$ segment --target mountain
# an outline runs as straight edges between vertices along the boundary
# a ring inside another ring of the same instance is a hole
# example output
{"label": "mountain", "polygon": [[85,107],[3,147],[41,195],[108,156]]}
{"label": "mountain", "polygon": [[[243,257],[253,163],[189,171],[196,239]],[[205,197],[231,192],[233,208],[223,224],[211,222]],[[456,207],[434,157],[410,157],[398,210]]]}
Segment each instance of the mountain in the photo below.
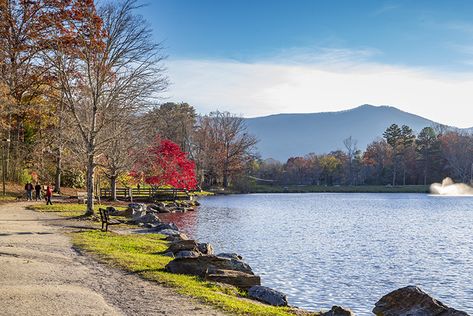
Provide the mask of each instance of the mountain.
{"label": "mountain", "polygon": [[291,156],[303,156],[311,152],[320,154],[339,149],[345,150],[343,140],[350,136],[358,142],[358,149],[364,150],[369,143],[382,135],[386,128],[393,123],[410,126],[416,134],[424,127],[441,125],[435,122],[417,115],[402,111],[394,107],[384,106],[363,105],[353,109],[344,111],[303,114],[281,114],[245,119],[249,132],[259,139],[257,146],[262,158],[274,158],[284,163]]}

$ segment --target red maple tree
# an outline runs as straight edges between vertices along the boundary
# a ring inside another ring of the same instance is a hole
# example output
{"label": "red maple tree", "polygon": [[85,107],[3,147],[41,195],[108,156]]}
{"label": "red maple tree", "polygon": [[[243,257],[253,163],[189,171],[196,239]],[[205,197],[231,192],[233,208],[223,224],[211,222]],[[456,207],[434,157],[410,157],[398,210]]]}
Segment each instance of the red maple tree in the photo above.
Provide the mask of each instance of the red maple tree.
{"label": "red maple tree", "polygon": [[172,141],[165,139],[160,139],[158,136],[154,145],[147,148],[145,154],[138,162],[135,168],[131,174],[136,175],[144,174],[144,182],[155,186],[170,185],[176,188],[189,189],[194,189],[197,184],[195,172],[195,163],[191,160],[187,158],[187,154],[181,151],[180,147]]}

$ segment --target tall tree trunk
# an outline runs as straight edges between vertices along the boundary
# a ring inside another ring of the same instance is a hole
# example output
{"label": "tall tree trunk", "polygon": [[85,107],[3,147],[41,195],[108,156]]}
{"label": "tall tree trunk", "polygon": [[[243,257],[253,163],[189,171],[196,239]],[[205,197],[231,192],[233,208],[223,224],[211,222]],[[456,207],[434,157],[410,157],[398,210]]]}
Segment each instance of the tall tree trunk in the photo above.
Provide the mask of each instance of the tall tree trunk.
{"label": "tall tree trunk", "polygon": [[61,185],[62,165],[62,149],[60,145],[57,149],[56,165],[55,184],[55,192],[60,193],[61,193]]}
{"label": "tall tree trunk", "polygon": [[55,190],[57,193],[61,193],[61,188],[62,166],[62,147],[63,125],[63,95],[62,93],[61,98],[59,105],[58,112],[59,118],[57,134],[58,138],[57,149],[56,165],[55,186]]}
{"label": "tall tree trunk", "polygon": [[116,193],[116,183],[117,177],[116,175],[112,175],[110,178],[111,192],[111,199],[112,201],[116,201],[117,200]]}
{"label": "tall tree trunk", "polygon": [[223,187],[226,188],[228,187],[228,169],[226,165],[225,166],[223,172]]}
{"label": "tall tree trunk", "polygon": [[11,111],[8,115],[8,122],[7,135],[7,139],[10,140],[10,141],[7,141],[7,143],[5,167],[6,176],[10,179],[12,179],[8,176],[11,175],[10,166],[11,166],[10,161],[11,141],[11,135],[12,122],[12,118]]}
{"label": "tall tree trunk", "polygon": [[88,158],[87,169],[87,177],[86,181],[87,189],[87,210],[85,214],[86,216],[93,215],[94,213],[94,168],[95,170],[93,151],[91,152],[89,148]]}
{"label": "tall tree trunk", "polygon": [[20,165],[20,157],[19,153],[20,139],[20,122],[18,117],[17,119],[17,126],[15,138],[14,154],[14,162],[12,170],[13,174],[12,179],[17,182],[19,182],[20,178],[20,174],[21,176],[23,171]]}

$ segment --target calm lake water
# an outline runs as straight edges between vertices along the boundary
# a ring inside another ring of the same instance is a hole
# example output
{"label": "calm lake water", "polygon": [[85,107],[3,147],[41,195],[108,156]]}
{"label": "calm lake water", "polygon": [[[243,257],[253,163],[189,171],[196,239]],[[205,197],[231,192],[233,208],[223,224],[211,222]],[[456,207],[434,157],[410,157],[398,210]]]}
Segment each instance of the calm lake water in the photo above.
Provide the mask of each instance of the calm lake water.
{"label": "calm lake water", "polygon": [[443,197],[418,194],[251,194],[247,195],[221,196],[202,198],[198,211],[181,214],[170,214],[170,219],[191,236],[199,240],[212,243],[217,252],[237,252],[241,254],[257,274],[261,275],[263,285],[277,289],[287,294],[290,304],[312,310],[329,309],[335,304],[349,307],[359,315],[370,315],[375,302],[384,295],[395,289],[408,285],[418,285],[427,292],[450,306],[473,314],[473,197]]}

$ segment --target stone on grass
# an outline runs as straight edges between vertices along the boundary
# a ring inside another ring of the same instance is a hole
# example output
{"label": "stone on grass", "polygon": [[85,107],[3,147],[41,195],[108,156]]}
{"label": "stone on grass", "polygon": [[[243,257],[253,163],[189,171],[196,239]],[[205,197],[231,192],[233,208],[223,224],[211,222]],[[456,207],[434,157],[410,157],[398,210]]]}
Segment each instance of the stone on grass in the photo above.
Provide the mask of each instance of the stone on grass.
{"label": "stone on grass", "polygon": [[235,286],[244,290],[247,290],[253,286],[261,284],[261,280],[259,276],[238,271],[231,270],[215,269],[209,269],[205,275],[204,279],[208,281],[216,282],[228,284]]}
{"label": "stone on grass", "polygon": [[445,305],[432,297],[416,286],[408,286],[396,290],[382,297],[375,305],[373,313],[379,316],[425,316],[429,315],[436,316],[467,316],[468,314],[464,312],[456,310]]}
{"label": "stone on grass", "polygon": [[180,234],[180,232],[176,230],[170,229],[165,229],[157,231],[157,233],[162,234],[168,236],[179,236]]}
{"label": "stone on grass", "polygon": [[174,258],[174,254],[171,252],[167,252],[161,255],[166,256]]}
{"label": "stone on grass", "polygon": [[143,204],[137,203],[130,203],[129,205],[128,203],[128,208],[125,210],[123,215],[127,217],[133,217],[133,214],[138,212],[144,215],[145,209]]}
{"label": "stone on grass", "polygon": [[212,245],[209,243],[198,243],[197,246],[198,246],[198,250],[203,254],[208,255],[213,255],[214,253],[214,251]]}
{"label": "stone on grass", "polygon": [[248,296],[253,299],[255,299],[264,303],[275,306],[288,306],[287,296],[280,292],[270,288],[258,285],[251,287],[248,291]]}
{"label": "stone on grass", "polygon": [[161,223],[161,221],[157,215],[153,213],[148,213],[144,215],[135,219],[135,216],[134,219],[135,221],[145,223],[151,223],[156,224]]}
{"label": "stone on grass", "polygon": [[175,258],[192,258],[197,257],[201,255],[199,252],[195,251],[185,250],[181,250],[183,251],[180,251],[175,254]]}
{"label": "stone on grass", "polygon": [[[145,222],[144,227],[152,229],[155,229],[158,225],[159,224],[150,223],[146,223]],[[142,224],[144,223],[139,223]]]}
{"label": "stone on grass", "polygon": [[132,209],[132,217],[134,221],[139,222],[142,217],[146,215],[146,211],[143,209]]}
{"label": "stone on grass", "polygon": [[160,223],[156,228],[156,229],[159,233],[160,230],[169,229],[177,231],[180,231],[174,223]]}
{"label": "stone on grass", "polygon": [[355,315],[351,310],[344,308],[340,306],[333,306],[329,311],[322,314],[321,316],[353,316]]}
{"label": "stone on grass", "polygon": [[129,203],[128,206],[129,208],[138,209],[144,209],[144,204],[140,203]]}
{"label": "stone on grass", "polygon": [[175,242],[171,243],[169,247],[166,251],[167,252],[171,252],[175,254],[179,252],[184,250],[189,251],[194,251],[198,252],[199,251],[197,243],[195,240],[182,240]]}
{"label": "stone on grass", "polygon": [[109,207],[106,207],[106,209],[109,213],[110,215],[114,216],[119,215],[123,215],[121,214],[125,212],[122,212],[118,211],[115,207],[111,206],[107,206]]}
{"label": "stone on grass", "polygon": [[202,277],[206,277],[205,276],[210,267],[210,269],[232,270],[239,271],[253,275],[254,274],[250,266],[244,262],[232,259],[222,258],[217,257],[212,255],[210,256],[201,256],[194,258],[181,258],[175,259],[166,265],[165,269],[169,272],[174,273],[194,275]]}
{"label": "stone on grass", "polygon": [[146,206],[146,209],[148,212],[159,213],[159,206],[154,204],[150,204]]}
{"label": "stone on grass", "polygon": [[172,212],[171,208],[164,206],[160,206],[159,208],[159,212],[162,213],[172,213]]}
{"label": "stone on grass", "polygon": [[183,233],[179,233],[179,235],[171,236],[167,236],[165,239],[166,241],[175,242],[183,240],[189,240],[188,236],[187,235]]}

